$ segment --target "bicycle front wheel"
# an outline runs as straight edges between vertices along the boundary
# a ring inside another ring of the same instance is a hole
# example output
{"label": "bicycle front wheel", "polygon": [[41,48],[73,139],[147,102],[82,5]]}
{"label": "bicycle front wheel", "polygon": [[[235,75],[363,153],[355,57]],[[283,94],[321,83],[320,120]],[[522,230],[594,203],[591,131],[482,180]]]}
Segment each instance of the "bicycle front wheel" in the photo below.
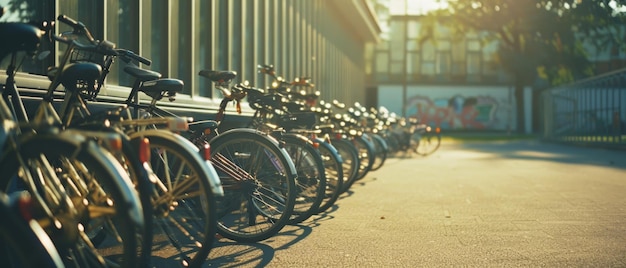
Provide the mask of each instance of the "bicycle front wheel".
{"label": "bicycle front wheel", "polygon": [[224,196],[218,199],[218,232],[224,237],[241,242],[255,242],[267,239],[279,232],[288,222],[293,212],[296,196],[296,172],[295,167],[285,150],[280,148],[276,140],[255,130],[249,129],[234,129],[225,132],[211,139],[211,160],[219,174],[224,192]]}
{"label": "bicycle front wheel", "polygon": [[293,162],[297,171],[296,186],[297,196],[292,217],[289,222],[291,224],[296,224],[304,221],[317,212],[318,209],[324,198],[327,183],[325,175],[324,164],[320,154],[313,146],[312,142],[303,136],[294,134],[283,134],[281,140],[285,142],[284,147]]}
{"label": "bicycle front wheel", "polygon": [[383,165],[387,158],[387,151],[388,151],[386,142],[385,141],[380,135],[376,134],[368,134],[368,135],[373,146],[374,150],[375,159],[370,171],[374,171],[380,169]]}
{"label": "bicycle front wheel", "polygon": [[353,142],[359,153],[360,163],[358,170],[358,174],[356,180],[360,180],[360,179],[364,178],[371,169],[374,163],[375,157],[374,153],[374,149],[370,142],[366,138],[365,134],[362,135],[364,136],[354,137]]}
{"label": "bicycle front wheel", "polygon": [[[138,239],[144,226],[141,205],[130,179],[115,158],[93,142],[76,135],[36,135],[20,141],[18,150],[10,151],[0,164],[0,187],[9,191],[26,190],[32,195],[40,209],[35,217],[44,228],[53,241],[67,266],[78,267],[107,267],[111,265],[125,267],[136,267],[139,263],[137,252],[139,248]],[[107,232],[104,241],[95,241],[103,232]]]}
{"label": "bicycle front wheel", "polygon": [[313,140],[319,144],[318,150],[322,158],[324,165],[326,180],[326,189],[324,198],[318,210],[318,213],[324,212],[334,205],[338,198],[342,194],[344,180],[343,169],[343,161],[340,155],[334,146],[320,139]]}
{"label": "bicycle front wheel", "polygon": [[349,140],[343,139],[336,139],[332,140],[332,144],[336,149],[338,153],[342,159],[342,163],[343,183],[341,192],[344,193],[349,189],[356,179],[358,175],[358,168],[360,164],[360,161],[357,149]]}

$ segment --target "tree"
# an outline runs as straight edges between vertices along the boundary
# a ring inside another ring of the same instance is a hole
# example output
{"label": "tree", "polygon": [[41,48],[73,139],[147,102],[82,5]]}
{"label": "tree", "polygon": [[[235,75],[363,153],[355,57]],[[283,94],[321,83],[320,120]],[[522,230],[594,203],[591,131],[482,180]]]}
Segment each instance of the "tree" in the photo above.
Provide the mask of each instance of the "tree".
{"label": "tree", "polygon": [[447,0],[448,8],[431,12],[426,15],[426,32],[432,34],[437,24],[453,29],[458,33],[462,34],[472,31],[480,34],[488,41],[497,40],[499,45],[498,56],[499,63],[512,77],[515,90],[517,121],[517,131],[525,132],[523,91],[525,87],[533,84],[537,78],[545,79],[552,85],[562,84],[593,75],[593,70],[583,46],[583,42],[591,42],[600,49],[615,46],[623,46],[623,42],[620,34],[626,17],[619,9],[624,9],[625,0]]}

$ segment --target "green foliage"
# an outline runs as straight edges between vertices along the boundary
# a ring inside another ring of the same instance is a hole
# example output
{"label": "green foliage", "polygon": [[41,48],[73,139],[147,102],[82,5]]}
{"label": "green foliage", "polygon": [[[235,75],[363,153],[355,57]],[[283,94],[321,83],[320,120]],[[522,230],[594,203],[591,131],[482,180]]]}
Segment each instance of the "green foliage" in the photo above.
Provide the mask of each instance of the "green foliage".
{"label": "green foliage", "polygon": [[[436,22],[463,33],[472,32],[481,32],[485,38],[499,41],[500,46],[497,58],[504,69],[511,73],[516,78],[516,85],[531,85],[536,79],[538,74],[554,85],[565,83],[592,75],[592,67],[583,48],[583,42],[594,45],[602,51],[614,47],[624,47],[624,36],[622,28],[625,17],[620,9],[626,2],[622,0],[613,1],[609,0],[448,0],[449,9],[431,12],[425,22]],[[540,75],[536,70],[541,70]],[[435,27],[430,24],[429,28]]]}

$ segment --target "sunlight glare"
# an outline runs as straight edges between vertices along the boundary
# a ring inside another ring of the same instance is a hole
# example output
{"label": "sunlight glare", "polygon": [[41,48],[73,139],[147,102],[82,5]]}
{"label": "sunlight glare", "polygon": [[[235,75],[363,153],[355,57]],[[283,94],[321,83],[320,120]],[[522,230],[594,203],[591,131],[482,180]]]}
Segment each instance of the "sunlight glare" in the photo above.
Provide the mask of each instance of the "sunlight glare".
{"label": "sunlight glare", "polygon": [[440,0],[441,1],[435,0],[389,0],[389,10],[391,15],[399,15],[403,14],[414,15],[421,15],[433,10],[442,9],[447,7],[446,1]]}

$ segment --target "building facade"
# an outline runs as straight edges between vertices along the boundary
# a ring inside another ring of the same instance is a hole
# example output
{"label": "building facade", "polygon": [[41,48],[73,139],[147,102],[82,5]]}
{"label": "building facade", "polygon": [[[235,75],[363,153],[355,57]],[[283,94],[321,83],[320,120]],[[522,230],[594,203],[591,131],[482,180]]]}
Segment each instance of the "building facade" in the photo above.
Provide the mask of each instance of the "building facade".
{"label": "building facade", "polygon": [[[257,72],[257,64],[273,64],[279,75],[288,80],[301,76],[310,76],[321,94],[322,99],[335,99],[345,102],[363,101],[365,97],[365,43],[377,41],[380,29],[372,8],[366,0],[348,0],[344,1],[322,0],[148,0],[86,1],[74,0],[54,1],[50,0],[40,1],[25,0],[19,1],[0,0],[0,6],[4,6],[7,12],[2,21],[52,20],[60,14],[64,14],[82,22],[92,30],[96,39],[105,39],[116,43],[118,48],[128,49],[152,60],[152,65],[141,67],[160,72],[163,76],[183,80],[185,88],[175,102],[164,105],[214,113],[221,96],[219,92],[214,90],[208,80],[197,75],[200,70],[206,69],[235,71],[239,74],[236,82],[247,81],[253,86],[264,88],[272,81]],[[26,88],[45,88],[48,79],[44,76],[47,66],[55,65],[64,49],[62,44],[49,45],[55,53],[48,60],[24,64],[24,71],[18,84]],[[103,98],[118,98],[125,97],[133,80],[121,70],[124,64],[118,63],[107,78],[107,85],[101,94]],[[57,23],[57,31],[70,30],[67,26]]]}
{"label": "building facade", "polygon": [[[384,106],[389,110],[401,115],[419,118],[424,122],[439,126],[445,129],[472,130],[513,130],[517,126],[516,103],[512,87],[513,81],[498,64],[496,58],[498,46],[497,41],[484,38],[480,33],[466,33],[461,35],[443,27],[436,28],[434,32],[424,31],[422,26],[425,12],[429,12],[427,2],[404,0],[377,0],[375,7],[383,32],[381,41],[376,44],[369,44],[366,51],[368,66],[368,87],[372,97],[366,102],[370,105]],[[590,43],[584,43],[590,61],[595,64],[595,74],[600,74],[626,67],[626,54],[617,48],[598,48]],[[537,83],[531,87],[526,88],[524,95],[525,128],[527,132],[535,132],[542,128],[543,115],[539,105],[541,101],[539,91],[548,87],[548,82],[537,78]],[[445,8],[445,0],[436,4],[433,1],[431,8]]]}
{"label": "building facade", "polygon": [[368,69],[368,85],[376,98],[368,101],[403,116],[417,118],[424,122],[449,130],[509,130],[516,125],[515,104],[511,79],[498,65],[495,58],[498,46],[497,42],[488,42],[478,33],[469,33],[461,36],[444,27],[438,27],[432,32],[424,31],[422,14],[427,11],[411,1],[399,0],[379,1],[376,7],[384,30],[382,40],[376,44],[369,44],[367,48],[367,58],[371,64]]}

